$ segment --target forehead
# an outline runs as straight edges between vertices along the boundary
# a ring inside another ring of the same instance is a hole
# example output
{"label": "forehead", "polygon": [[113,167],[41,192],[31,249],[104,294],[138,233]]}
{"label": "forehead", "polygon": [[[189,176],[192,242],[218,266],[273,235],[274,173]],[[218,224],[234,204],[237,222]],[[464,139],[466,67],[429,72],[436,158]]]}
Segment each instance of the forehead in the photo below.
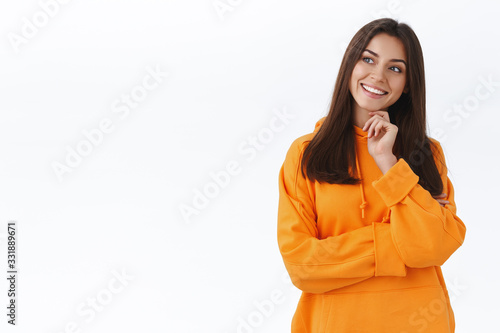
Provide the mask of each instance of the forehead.
{"label": "forehead", "polygon": [[380,58],[395,59],[401,59],[406,60],[406,51],[404,46],[402,42],[397,38],[384,33],[380,33],[382,34],[378,34],[371,39],[366,48],[378,54]]}

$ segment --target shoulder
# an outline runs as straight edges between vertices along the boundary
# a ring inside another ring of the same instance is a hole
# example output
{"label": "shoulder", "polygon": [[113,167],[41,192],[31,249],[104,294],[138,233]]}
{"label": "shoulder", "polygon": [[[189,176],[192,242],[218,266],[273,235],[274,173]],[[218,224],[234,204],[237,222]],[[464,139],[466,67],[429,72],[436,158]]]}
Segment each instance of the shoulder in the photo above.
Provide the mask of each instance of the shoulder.
{"label": "shoulder", "polygon": [[304,151],[313,138],[316,133],[310,133],[301,136],[295,139],[291,144],[287,152],[285,160],[285,165],[293,165],[298,166],[299,162],[301,161]]}
{"label": "shoulder", "polygon": [[314,128],[313,132],[303,135],[294,140],[290,146],[287,155],[287,159],[301,158],[304,151],[307,146],[311,141],[317,133],[327,117],[323,117],[317,121]]}
{"label": "shoulder", "polygon": [[302,200],[310,200],[314,192],[314,183],[309,180],[307,176],[303,174],[301,169],[304,152],[316,133],[313,132],[296,138],[291,144],[288,150],[280,172],[280,181],[284,185],[283,189],[286,189],[291,196],[297,199],[302,197]]}
{"label": "shoulder", "polygon": [[443,149],[440,142],[437,140],[431,137],[428,137],[428,138],[430,142],[430,147],[435,158],[441,156],[439,155],[443,155]]}
{"label": "shoulder", "polygon": [[315,133],[310,133],[301,136],[297,138],[292,142],[290,146],[289,151],[291,150],[295,152],[300,151],[298,152],[303,152],[303,151],[314,137]]}
{"label": "shoulder", "polygon": [[429,143],[433,156],[436,157],[436,156],[441,154],[442,153],[442,149],[441,145],[439,141],[431,137],[428,137]]}
{"label": "shoulder", "polygon": [[443,148],[440,142],[434,138],[428,137],[428,138],[430,142],[430,147],[436,166],[441,174],[446,173],[447,171],[446,163]]}
{"label": "shoulder", "polygon": [[312,132],[301,136],[295,139],[290,145],[283,163],[283,170],[285,179],[294,183],[297,185],[296,183],[304,180],[301,170],[303,155],[306,148],[314,137],[316,133]]}

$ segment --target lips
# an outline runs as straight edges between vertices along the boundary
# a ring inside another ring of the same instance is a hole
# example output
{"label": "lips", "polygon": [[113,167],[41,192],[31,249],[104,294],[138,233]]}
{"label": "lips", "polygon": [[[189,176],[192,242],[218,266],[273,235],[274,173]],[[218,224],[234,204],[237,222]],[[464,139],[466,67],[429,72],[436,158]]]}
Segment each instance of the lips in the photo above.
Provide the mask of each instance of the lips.
{"label": "lips", "polygon": [[389,93],[377,87],[361,83],[362,88],[366,91],[373,94],[380,96],[382,96],[387,94]]}

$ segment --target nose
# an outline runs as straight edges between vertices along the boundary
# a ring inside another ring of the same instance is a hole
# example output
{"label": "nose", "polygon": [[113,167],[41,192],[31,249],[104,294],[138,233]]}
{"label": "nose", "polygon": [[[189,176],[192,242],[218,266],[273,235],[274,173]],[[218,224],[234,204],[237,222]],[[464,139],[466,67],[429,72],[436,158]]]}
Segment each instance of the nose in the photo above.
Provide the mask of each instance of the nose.
{"label": "nose", "polygon": [[385,80],[384,69],[382,66],[378,65],[377,66],[373,66],[373,69],[370,75],[371,78],[376,81],[383,81]]}

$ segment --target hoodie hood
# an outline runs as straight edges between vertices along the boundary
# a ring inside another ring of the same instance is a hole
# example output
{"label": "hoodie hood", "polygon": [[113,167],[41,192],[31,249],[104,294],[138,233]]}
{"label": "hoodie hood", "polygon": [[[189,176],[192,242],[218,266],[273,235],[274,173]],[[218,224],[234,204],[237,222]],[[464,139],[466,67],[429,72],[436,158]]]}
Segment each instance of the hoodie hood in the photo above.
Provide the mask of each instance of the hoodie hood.
{"label": "hoodie hood", "polygon": [[[359,144],[367,145],[368,137],[367,132],[363,131],[359,126],[353,125],[357,143],[356,146]],[[365,207],[369,204],[365,199],[364,189],[363,185],[363,181],[360,181],[359,185],[360,193],[360,199],[361,203],[359,207],[361,211],[361,218],[365,218]],[[327,117],[324,117],[317,121],[315,126],[314,133],[317,133]],[[362,179],[361,168],[360,170],[359,163],[358,152],[356,148],[356,163],[357,173],[358,177]]]}

